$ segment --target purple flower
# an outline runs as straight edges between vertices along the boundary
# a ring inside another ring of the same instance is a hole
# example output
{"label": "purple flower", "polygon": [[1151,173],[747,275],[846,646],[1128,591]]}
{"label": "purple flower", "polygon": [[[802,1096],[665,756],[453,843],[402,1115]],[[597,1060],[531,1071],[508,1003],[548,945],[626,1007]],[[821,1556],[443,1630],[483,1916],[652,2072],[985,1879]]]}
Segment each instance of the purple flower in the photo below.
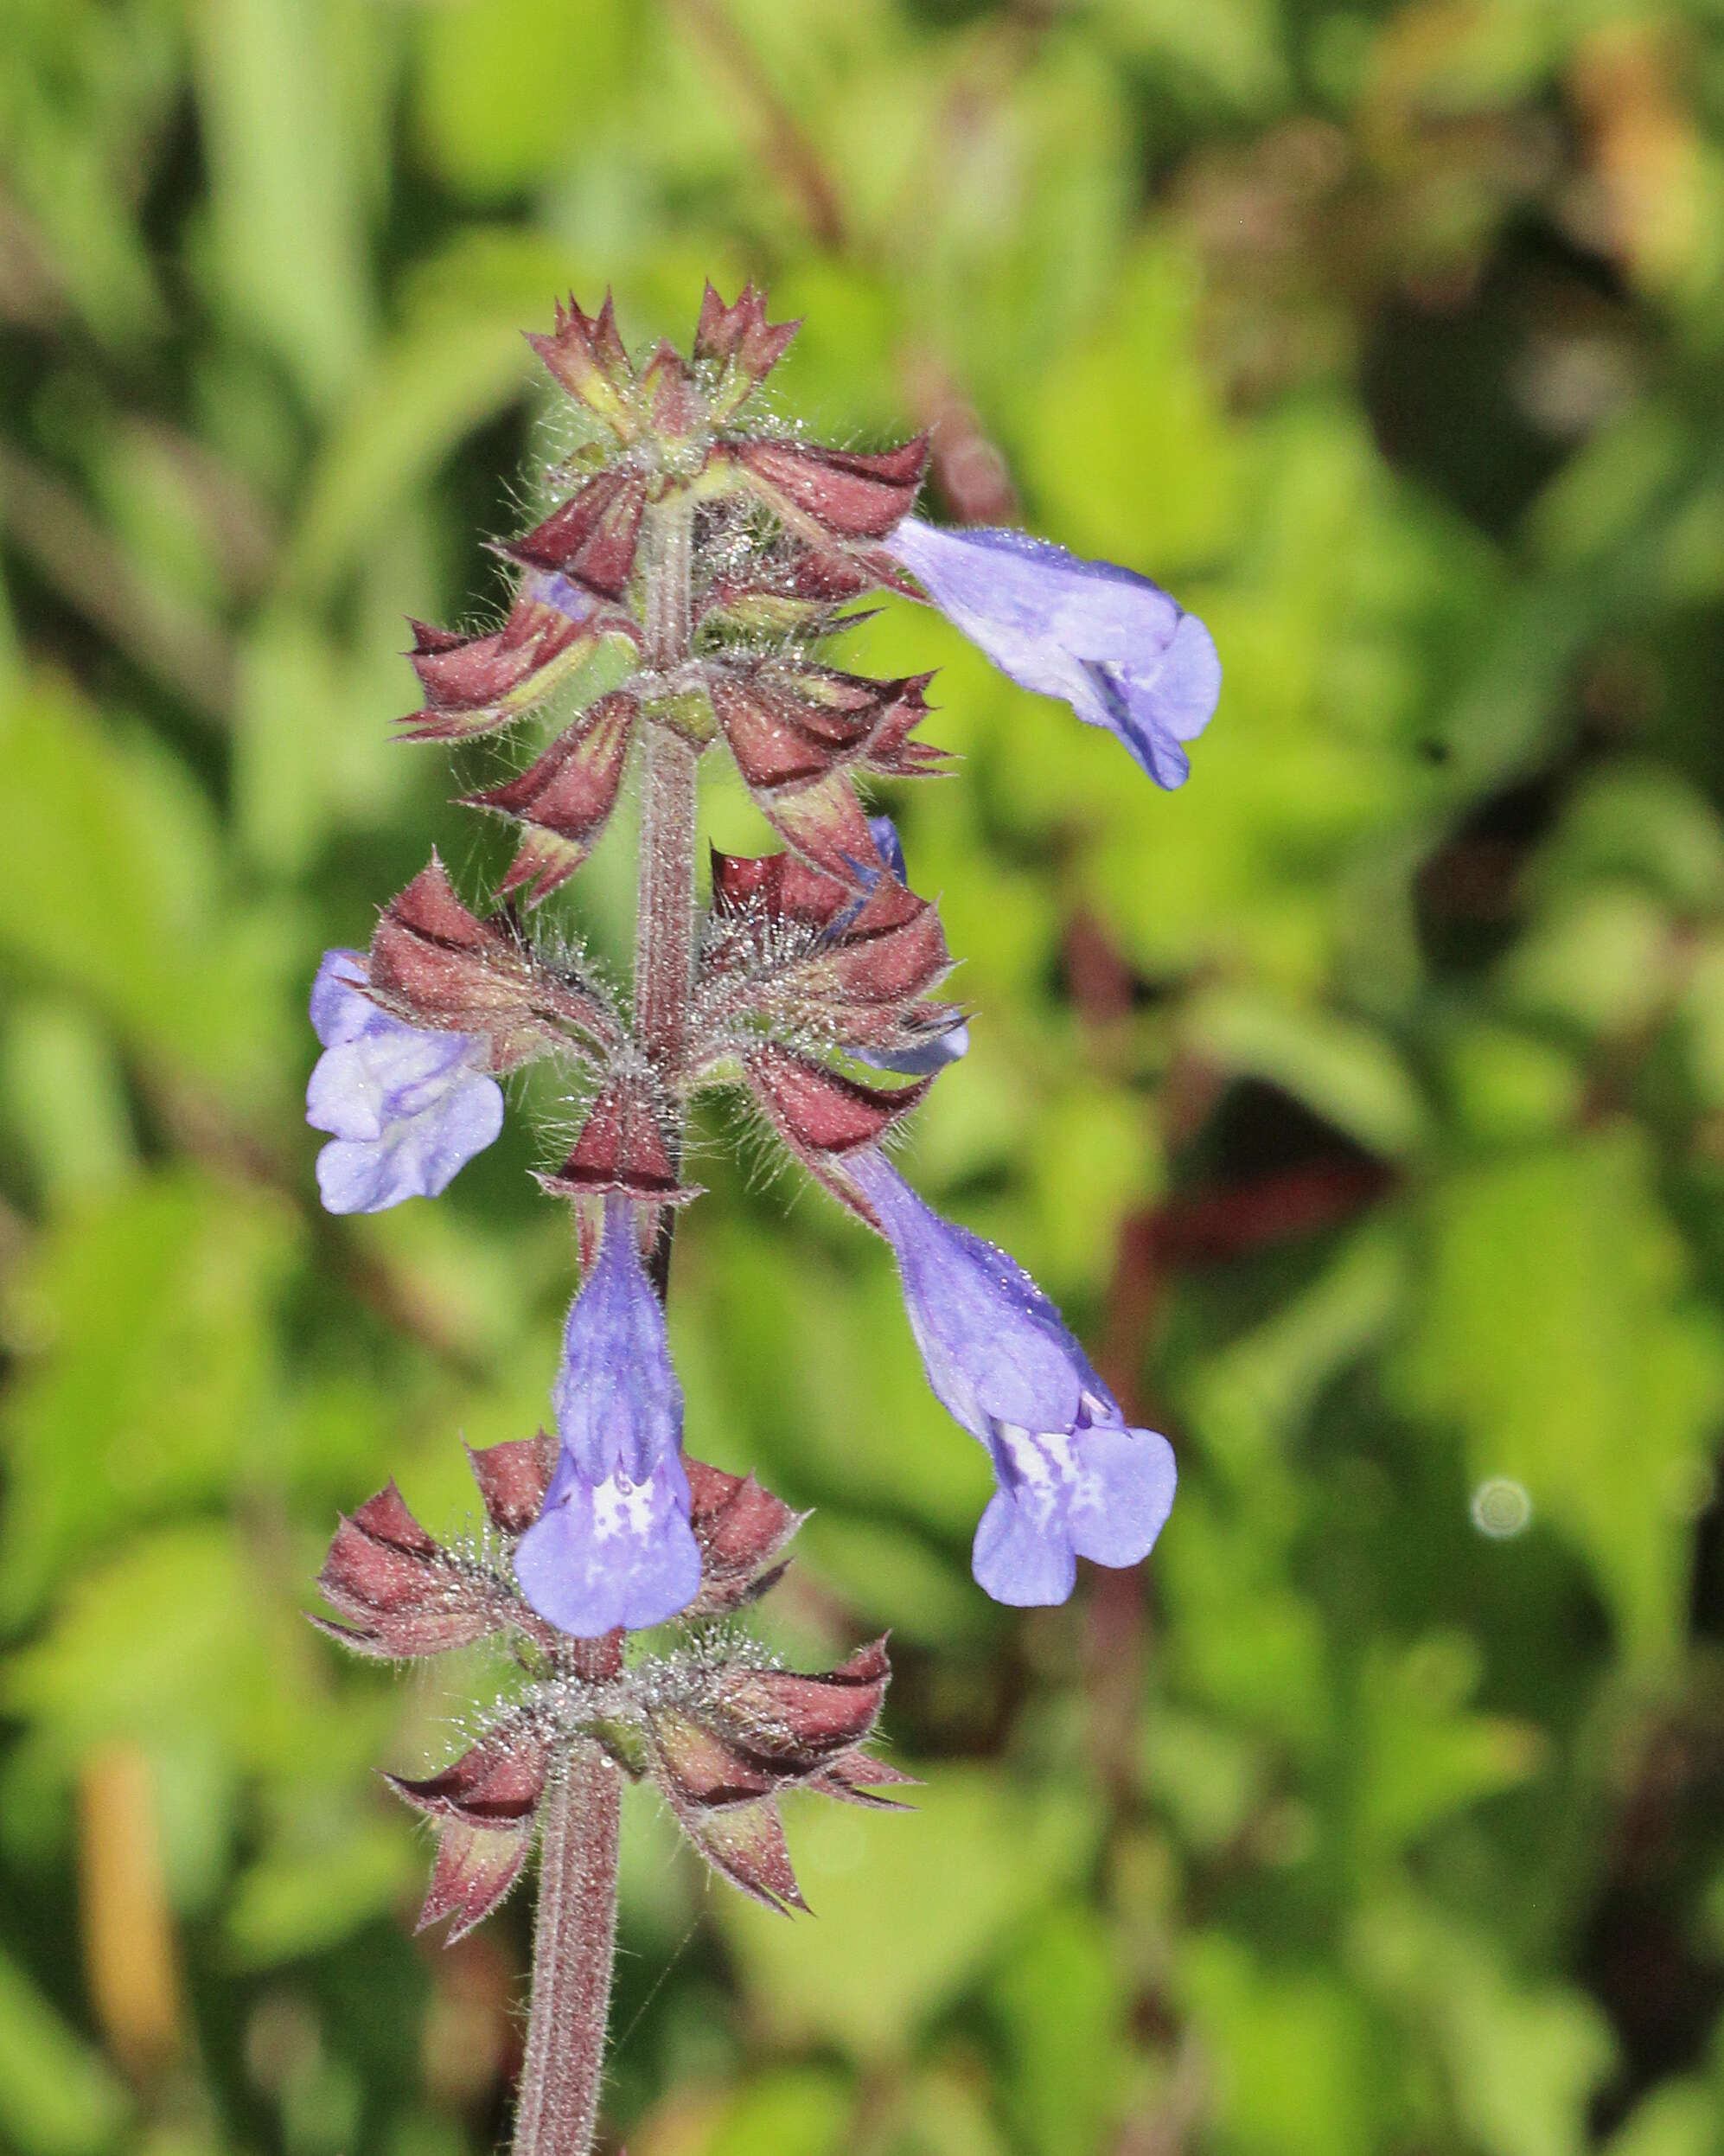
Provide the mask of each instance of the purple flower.
{"label": "purple flower", "polygon": [[538,1520],[522,1537],[514,1553],[515,1574],[527,1602],[546,1620],[577,1637],[598,1637],[619,1626],[638,1629],[662,1622],[688,1604],[700,1586],[700,1555],[689,1522],[690,1491],[680,1456],[683,1402],[668,1353],[662,1308],[642,1264],[630,1204],[616,1197],[608,1200],[600,1252],[570,1313],[553,1398],[561,1443],[558,1464]]}
{"label": "purple flower", "polygon": [[[857,1047],[851,1051],[855,1059],[872,1067],[910,1077],[929,1076],[967,1055],[970,1044],[967,1026],[960,1019],[934,1038],[910,1049],[890,1051]],[[867,822],[882,860],[897,881],[908,887],[907,866],[901,839],[891,816],[869,816]],[[871,886],[878,879],[878,871],[869,880]],[[866,876],[866,866],[858,863]]]}
{"label": "purple flower", "polygon": [[376,1212],[411,1197],[438,1195],[463,1165],[497,1138],[504,1115],[501,1090],[482,1067],[489,1052],[482,1038],[415,1028],[385,1012],[365,995],[366,962],[356,951],[327,951],[312,988],[310,1016],[324,1051],[313,1070],[307,1090],[307,1122],[335,1137],[319,1154],[316,1169],[322,1204],[334,1213]]}
{"label": "purple flower", "polygon": [[933,604],[1019,686],[1066,701],[1082,720],[1113,732],[1154,781],[1167,790],[1183,785],[1191,767],[1182,745],[1200,734],[1216,707],[1222,670],[1207,628],[1147,579],[1112,564],[1086,561],[1049,541],[1012,529],[945,529],[906,516],[884,541],[885,549],[916,575]]}
{"label": "purple flower", "polygon": [[1173,1454],[1165,1436],[1130,1427],[1051,1302],[1007,1254],[931,1212],[877,1150],[852,1155],[845,1164],[884,1227],[897,1258],[910,1321],[933,1391],[948,1411],[988,1448],[999,1487],[980,1523],[974,1546],[974,1577],[994,1599],[1017,1607],[1061,1603],[1072,1591],[1078,1554],[1113,1568],[1136,1564],[1149,1552],[1170,1511],[1177,1477]]}

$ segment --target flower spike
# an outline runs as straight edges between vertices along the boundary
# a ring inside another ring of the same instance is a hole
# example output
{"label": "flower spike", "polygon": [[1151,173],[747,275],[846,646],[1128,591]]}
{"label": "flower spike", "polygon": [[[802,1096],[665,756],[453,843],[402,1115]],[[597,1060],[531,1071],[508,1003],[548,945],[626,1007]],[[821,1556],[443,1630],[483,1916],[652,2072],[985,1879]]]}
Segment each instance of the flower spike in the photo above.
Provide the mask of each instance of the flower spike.
{"label": "flower spike", "polygon": [[[540,1676],[491,1713],[466,1750],[427,1778],[386,1777],[398,1795],[431,1823],[438,1848],[418,1928],[446,1921],[450,1944],[498,1906],[523,1871],[560,1757],[573,1743],[596,1743],[627,1776],[653,1775],[693,1848],[736,1886],[776,1910],[803,1910],[776,1806],[782,1791],[800,1787],[846,1802],[891,1809],[896,1801],[878,1792],[915,1783],[904,1770],[868,1755],[890,1673],[883,1641],[874,1641],[824,1675],[785,1671],[765,1664],[750,1641],[710,1626],[769,1590],[785,1570],[785,1549],[802,1519],[755,1481],[674,1455],[686,1481],[699,1584],[680,1622],[686,1628],[666,1654],[625,1668],[617,1631],[595,1642],[542,1620],[516,1589],[521,1552],[557,1501],[550,1441],[542,1434],[469,1454],[493,1532],[476,1550],[444,1551],[415,1520],[393,1485],[341,1524],[320,1583],[327,1599],[348,1617],[374,1623],[380,1613],[404,1626],[392,1646],[380,1648],[368,1632],[314,1619],[329,1635],[360,1654],[431,1654],[483,1635],[472,1627],[520,1635]],[[422,1622],[431,1611],[466,1619],[465,1635]]]}
{"label": "flower spike", "polygon": [[[779,1813],[788,1788],[890,1809],[910,1774],[870,1755],[891,1671],[882,1640],[822,1673],[777,1667],[742,1615],[782,1576],[802,1516],[754,1480],[689,1460],[663,1302],[700,1097],[745,1082],[773,1138],[891,1244],[931,1388],[988,1451],[997,1485],[974,1538],[976,1579],[1006,1603],[1057,1603],[1072,1590],[1077,1558],[1133,1565],[1153,1543],[1173,1496],[1173,1456],[1159,1433],[1131,1428],[1051,1303],[1006,1255],[931,1212],[889,1163],[884,1148],[969,1040],[937,908],[912,890],[897,829],[858,790],[942,772],[948,759],[921,737],[929,675],[872,680],[833,663],[833,642],[877,589],[935,605],[1015,679],[1114,733],[1159,784],[1176,787],[1216,700],[1220,670],[1205,628],[1146,579],[1010,531],[939,531],[913,515],[929,451],[926,434],[876,454],[823,447],[750,419],[750,404],[795,335],[750,283],[729,304],[707,284],[692,349],[624,347],[610,296],[592,317],[570,299],[532,346],[580,414],[532,527],[492,544],[514,586],[498,624],[472,635],[415,622],[410,658],[424,701],[400,729],[416,741],[531,738],[460,799],[514,826],[508,863],[470,906],[436,857],[383,910],[367,952],[329,951],[310,999],[321,1051],[307,1091],[325,1206],[348,1213],[436,1193],[499,1132],[503,1077],[540,1065],[526,1098],[555,1102],[545,1191],[569,1203],[579,1273],[552,1393],[555,1427],[469,1454],[483,1512],[459,1539],[429,1535],[392,1484],[338,1523],[321,1577],[323,1632],[361,1657],[404,1660],[493,1641],[513,1659],[508,1682],[473,1711],[461,1756],[393,1787],[437,1837],[422,1922],[457,1938],[495,1908],[543,1844],[519,2144],[591,2147],[597,2116],[622,1781],[653,1778],[694,1849],[740,1890],[781,1912],[803,1909]],[[632,765],[642,798],[632,983],[614,995],[558,934],[556,894],[600,844]],[[699,762],[719,739],[783,852],[712,858],[710,905],[696,895]]]}

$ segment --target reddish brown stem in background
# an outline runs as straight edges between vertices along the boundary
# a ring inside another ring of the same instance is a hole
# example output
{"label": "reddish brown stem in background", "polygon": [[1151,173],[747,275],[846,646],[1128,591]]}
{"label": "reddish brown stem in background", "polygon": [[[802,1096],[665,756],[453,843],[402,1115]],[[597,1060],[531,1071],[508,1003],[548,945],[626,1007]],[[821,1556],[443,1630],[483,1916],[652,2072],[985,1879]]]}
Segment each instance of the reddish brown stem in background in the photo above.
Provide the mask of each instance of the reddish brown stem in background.
{"label": "reddish brown stem in background", "polygon": [[681,14],[718,58],[760,119],[763,153],[798,204],[816,246],[834,253],[846,246],[846,225],[834,186],[819,155],[792,111],[767,77],[758,58],[717,0],[676,0]]}

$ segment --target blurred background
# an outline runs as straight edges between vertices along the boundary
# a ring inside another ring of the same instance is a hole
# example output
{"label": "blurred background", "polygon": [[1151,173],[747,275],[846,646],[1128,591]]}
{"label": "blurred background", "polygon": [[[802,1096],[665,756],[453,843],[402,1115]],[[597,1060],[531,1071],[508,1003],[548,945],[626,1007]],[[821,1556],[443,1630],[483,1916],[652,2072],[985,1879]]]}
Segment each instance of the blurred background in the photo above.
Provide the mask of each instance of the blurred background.
{"label": "blurred background", "polygon": [[[765,1626],[806,1667],[892,1627],[891,1756],[926,1779],[914,1818],[790,1807],[809,1919],[772,1919],[700,1874],[650,1800],[630,1807],[607,2146],[659,2156],[1720,2156],[1724,2120],[1724,7],[1531,0],[5,0],[0,10],[0,2143],[24,2156],[479,2156],[505,2129],[528,1899],[450,1951],[412,1930],[429,1849],[375,1774],[447,1758],[478,1669],[349,1667],[303,1620],[328,1533],[391,1473],[434,1530],[475,1513],[460,1447],[528,1434],[544,1415],[572,1262],[524,1118],[437,1203],[336,1222],[316,1208],[304,992],[325,945],[356,943],[437,840],[472,894],[490,859],[437,752],[390,743],[413,698],[402,617],[492,618],[502,588],[482,538],[523,522],[549,389],[518,334],[614,283],[627,336],[690,335],[703,281],[760,277],[807,326],[774,388],[782,413],[865,448],[933,424],[936,513],[1032,527],[1162,579],[1214,627],[1228,681],[1186,790],[1159,795],[1108,740],[1004,682],[930,614],[895,605],[855,641],[878,671],[942,667],[931,737],[962,752],[962,777],[897,799],[916,887],[941,896],[976,1044],[923,1115],[908,1165],[936,1204],[1014,1250],[1063,1303],[1123,1400],[1177,1442],[1182,1494],[1152,1564],[1028,1615],[990,1606],[967,1572],[987,1464],[926,1395],[886,1253],[826,1206],[706,1139],[672,1303],[692,1450],[817,1508]],[[624,828],[560,906],[601,951],[627,951],[630,842]],[[715,779],[712,828],[733,847],[766,835]]]}

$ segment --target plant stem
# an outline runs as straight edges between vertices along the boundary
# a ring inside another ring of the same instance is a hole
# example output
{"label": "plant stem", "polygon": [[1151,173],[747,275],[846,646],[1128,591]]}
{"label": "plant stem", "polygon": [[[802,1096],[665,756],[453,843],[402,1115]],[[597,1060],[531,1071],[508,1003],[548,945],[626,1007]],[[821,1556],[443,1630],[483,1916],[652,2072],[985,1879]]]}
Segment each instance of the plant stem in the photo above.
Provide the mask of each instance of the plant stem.
{"label": "plant stem", "polygon": [[[674,1091],[683,1065],[694,965],[696,819],[698,751],[669,724],[650,722],[646,726],[642,829],[637,871],[637,913],[635,960],[635,1016],[637,1033],[666,1090]],[[688,659],[692,648],[692,509],[685,496],[673,494],[653,508],[647,535],[645,607],[648,664],[671,673]],[[675,1207],[661,1207],[649,1270],[661,1298],[667,1294]]]}
{"label": "plant stem", "polygon": [[639,876],[635,986],[636,1030],[662,1082],[673,1086],[681,1070],[693,977],[695,912],[695,838],[697,759],[693,748],[667,725],[647,727]]}
{"label": "plant stem", "polygon": [[[599,1748],[584,1741],[573,1744],[541,1801],[540,1879],[527,2042],[517,2106],[514,2156],[589,2156],[597,2114],[615,1943],[621,1776]],[[674,1092],[683,1065],[694,964],[697,751],[673,726],[649,718],[646,726],[642,822],[637,876],[635,1004],[635,1032],[662,1085]],[[658,673],[674,673],[690,656],[692,514],[686,499],[672,495],[653,507],[643,543],[648,664]],[[674,1207],[661,1207],[651,1271],[661,1298],[667,1291]],[[600,1680],[621,1668],[621,1633],[585,1648],[585,1674]]]}
{"label": "plant stem", "polygon": [[597,2114],[615,1943],[621,1775],[598,1747],[584,1740],[572,1746],[559,1775],[548,1786],[540,1807],[541,1839],[530,2018],[515,2121],[513,2156],[589,2156]]}

